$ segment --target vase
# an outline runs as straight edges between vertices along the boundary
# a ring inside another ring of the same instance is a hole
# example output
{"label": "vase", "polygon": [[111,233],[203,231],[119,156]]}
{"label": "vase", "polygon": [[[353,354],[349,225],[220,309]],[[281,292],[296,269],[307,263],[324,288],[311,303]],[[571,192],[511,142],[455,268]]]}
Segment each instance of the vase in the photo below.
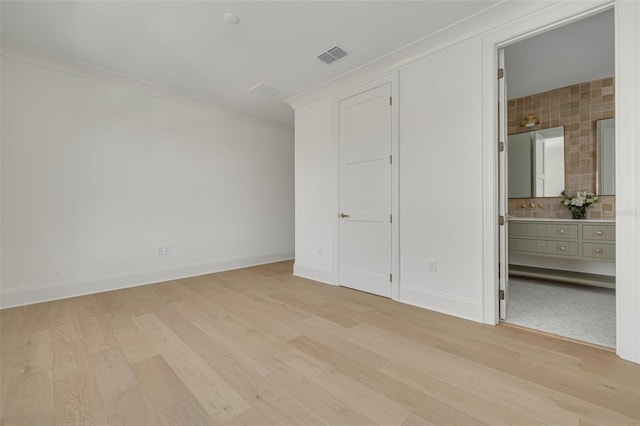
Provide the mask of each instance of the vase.
{"label": "vase", "polygon": [[573,219],[586,219],[587,214],[587,210],[586,206],[571,206],[570,209]]}

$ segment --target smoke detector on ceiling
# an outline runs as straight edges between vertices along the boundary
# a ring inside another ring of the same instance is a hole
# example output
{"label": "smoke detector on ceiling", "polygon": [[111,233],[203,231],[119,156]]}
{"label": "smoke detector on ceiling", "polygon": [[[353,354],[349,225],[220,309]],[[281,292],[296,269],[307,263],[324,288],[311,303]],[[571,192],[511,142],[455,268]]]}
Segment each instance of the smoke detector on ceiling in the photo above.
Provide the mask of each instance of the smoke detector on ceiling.
{"label": "smoke detector on ceiling", "polygon": [[273,87],[267,85],[263,83],[259,83],[249,89],[250,91],[262,96],[266,97],[270,97],[274,96],[279,93],[283,91],[280,89]]}
{"label": "smoke detector on ceiling", "polygon": [[235,25],[239,23],[239,17],[233,13],[225,13],[223,16],[223,20],[228,23],[232,25]]}
{"label": "smoke detector on ceiling", "polygon": [[317,59],[326,64],[331,64],[344,57],[348,55],[346,51],[337,45],[320,54]]}

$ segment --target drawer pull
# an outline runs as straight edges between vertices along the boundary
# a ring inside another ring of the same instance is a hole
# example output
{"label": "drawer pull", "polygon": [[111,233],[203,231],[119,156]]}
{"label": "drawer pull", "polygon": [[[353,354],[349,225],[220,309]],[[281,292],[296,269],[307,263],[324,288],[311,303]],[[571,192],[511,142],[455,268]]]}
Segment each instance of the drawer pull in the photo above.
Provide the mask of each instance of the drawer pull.
{"label": "drawer pull", "polygon": [[561,234],[565,234],[566,232],[564,228],[560,228],[562,229],[559,229],[559,233]]}
{"label": "drawer pull", "polygon": [[559,248],[559,250],[563,252],[566,251],[566,247],[564,245],[560,245]]}
{"label": "drawer pull", "polygon": [[598,254],[603,254],[604,252],[605,251],[601,248],[596,248],[595,252]]}
{"label": "drawer pull", "polygon": [[596,235],[600,236],[604,235],[604,231],[600,230],[598,230],[594,233],[596,233]]}

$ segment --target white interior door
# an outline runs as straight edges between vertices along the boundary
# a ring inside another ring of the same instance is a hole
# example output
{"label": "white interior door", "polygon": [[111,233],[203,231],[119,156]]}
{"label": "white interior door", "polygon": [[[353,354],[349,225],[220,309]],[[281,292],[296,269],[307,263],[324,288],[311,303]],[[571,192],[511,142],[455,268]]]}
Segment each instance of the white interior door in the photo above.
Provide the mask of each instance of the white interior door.
{"label": "white interior door", "polygon": [[499,52],[499,69],[503,70],[498,85],[498,98],[499,102],[498,109],[498,130],[499,140],[503,148],[499,150],[499,215],[504,219],[499,228],[499,287],[500,291],[499,296],[499,318],[505,321],[507,314],[509,295],[508,286],[509,282],[508,253],[508,172],[507,156],[508,150],[507,138],[506,75],[506,71],[504,65],[504,51],[502,48]]}
{"label": "white interior door", "polygon": [[392,208],[392,166],[391,162],[392,132],[391,84],[389,83],[343,100],[339,102],[340,187],[340,251],[340,285],[391,298],[392,242],[391,212]]}

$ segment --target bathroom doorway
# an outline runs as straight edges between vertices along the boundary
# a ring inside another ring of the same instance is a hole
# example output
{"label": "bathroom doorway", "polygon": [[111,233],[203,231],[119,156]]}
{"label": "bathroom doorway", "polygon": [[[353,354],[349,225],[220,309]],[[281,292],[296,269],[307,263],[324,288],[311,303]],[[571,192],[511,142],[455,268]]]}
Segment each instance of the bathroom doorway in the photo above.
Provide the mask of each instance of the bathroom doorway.
{"label": "bathroom doorway", "polygon": [[[505,322],[615,349],[615,188],[611,179],[615,174],[613,157],[615,152],[615,64],[614,18],[613,9],[602,12],[509,45],[500,52],[504,57],[504,105],[501,109],[505,137],[504,166],[500,168],[506,221],[501,248],[501,286],[508,288],[507,299],[500,302],[500,318]],[[574,219],[571,211],[580,216],[580,205],[585,205],[586,219]]]}

